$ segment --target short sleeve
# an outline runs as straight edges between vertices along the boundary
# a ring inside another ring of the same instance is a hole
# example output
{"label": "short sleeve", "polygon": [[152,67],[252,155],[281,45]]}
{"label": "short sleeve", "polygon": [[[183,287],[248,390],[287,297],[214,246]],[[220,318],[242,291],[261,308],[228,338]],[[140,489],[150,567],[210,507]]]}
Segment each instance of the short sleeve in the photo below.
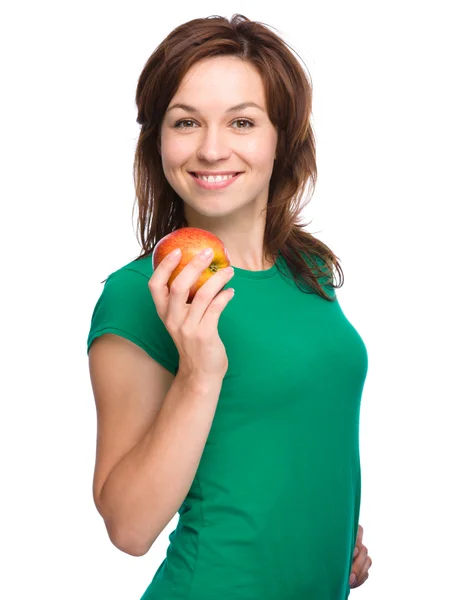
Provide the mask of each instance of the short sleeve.
{"label": "short sleeve", "polygon": [[105,333],[112,333],[128,339],[140,347],[164,367],[175,375],[178,371],[179,357],[178,351],[169,333],[158,315],[153,299],[148,286],[148,278],[144,274],[132,269],[122,268],[110,275],[105,282],[103,290],[95,306],[92,316],[90,329],[87,341],[87,355],[93,341]]}

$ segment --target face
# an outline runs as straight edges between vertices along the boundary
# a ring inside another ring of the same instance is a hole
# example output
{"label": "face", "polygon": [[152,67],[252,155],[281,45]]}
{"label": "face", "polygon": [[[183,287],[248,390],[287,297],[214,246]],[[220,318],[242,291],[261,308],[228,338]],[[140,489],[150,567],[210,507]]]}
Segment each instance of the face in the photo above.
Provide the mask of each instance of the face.
{"label": "face", "polygon": [[[277,132],[267,115],[264,88],[260,75],[250,64],[235,57],[214,57],[199,62],[189,70],[169,105],[163,121],[161,132],[161,153],[163,169],[168,182],[184,202],[185,212],[189,224],[198,217],[235,217],[244,218],[248,215],[256,216],[267,204],[269,185],[273,169],[278,137]],[[192,173],[199,171],[241,173],[227,186],[209,189],[198,183]],[[259,106],[248,106],[231,110],[234,106],[251,101]],[[172,107],[176,104],[184,104],[193,108]]]}

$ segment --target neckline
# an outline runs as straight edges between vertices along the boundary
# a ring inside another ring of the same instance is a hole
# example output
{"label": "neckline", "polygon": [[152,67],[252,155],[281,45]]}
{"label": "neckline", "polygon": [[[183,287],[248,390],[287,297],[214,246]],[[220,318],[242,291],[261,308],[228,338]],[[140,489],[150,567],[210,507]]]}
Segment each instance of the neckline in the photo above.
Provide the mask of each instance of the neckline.
{"label": "neckline", "polygon": [[270,278],[274,276],[278,273],[276,262],[269,268],[264,270],[254,271],[249,270],[240,268],[234,265],[230,265],[234,268],[234,277],[239,277],[245,279],[252,279],[254,280]]}

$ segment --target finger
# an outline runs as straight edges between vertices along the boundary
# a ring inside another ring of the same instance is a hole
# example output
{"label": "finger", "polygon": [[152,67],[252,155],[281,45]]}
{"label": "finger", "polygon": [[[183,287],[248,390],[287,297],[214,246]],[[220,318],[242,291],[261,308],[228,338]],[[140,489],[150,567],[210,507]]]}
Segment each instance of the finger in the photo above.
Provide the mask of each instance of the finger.
{"label": "finger", "polygon": [[219,319],[223,310],[228,303],[234,296],[234,290],[231,288],[224,290],[219,293],[207,308],[202,319],[202,324],[207,331],[212,331],[217,330]]}
{"label": "finger", "polygon": [[181,252],[176,255],[175,251],[168,254],[159,264],[154,271],[148,283],[148,286],[153,298],[157,311],[160,315],[164,315],[167,308],[169,297],[168,281],[172,273],[179,264],[181,259]]}
{"label": "finger", "polygon": [[369,570],[372,564],[372,560],[368,555],[363,565],[357,578],[358,582],[358,585],[362,585],[365,582],[369,575]]}
{"label": "finger", "polygon": [[[353,563],[351,568],[350,583],[351,587],[356,587],[361,584],[360,582],[366,571],[368,571],[370,558],[367,553],[369,552],[363,544],[357,557]],[[355,576],[355,580],[351,581],[353,576]]]}
{"label": "finger", "polygon": [[363,528],[359,523],[358,528],[356,542],[356,546],[361,547],[363,538]]}
{"label": "finger", "polygon": [[363,528],[359,523],[358,527],[355,548],[353,554],[353,559],[355,559],[359,552],[359,551],[363,544],[362,545],[363,533]]}
{"label": "finger", "polygon": [[197,280],[207,271],[206,276],[212,275],[209,268],[213,259],[213,253],[208,257],[204,256],[201,252],[192,258],[184,267],[171,283],[170,288],[167,310],[167,320],[177,326],[187,317],[191,305],[187,303],[190,289]]}
{"label": "finger", "polygon": [[350,580],[350,584],[349,584],[351,589],[354,589],[361,586],[367,580],[369,576],[369,575],[368,571],[366,575],[360,582],[356,577],[355,579],[351,584],[351,578]]}
{"label": "finger", "polygon": [[214,322],[212,318],[205,319],[208,310],[213,308],[217,321],[220,313],[218,309],[225,305],[231,298],[231,292],[229,292],[226,303],[224,301],[225,293],[221,299],[221,294],[226,291],[222,288],[233,278],[234,272],[231,266],[226,268],[221,269],[206,281],[197,292],[193,299],[186,323],[187,325],[196,327],[204,320],[204,324],[210,327]]}

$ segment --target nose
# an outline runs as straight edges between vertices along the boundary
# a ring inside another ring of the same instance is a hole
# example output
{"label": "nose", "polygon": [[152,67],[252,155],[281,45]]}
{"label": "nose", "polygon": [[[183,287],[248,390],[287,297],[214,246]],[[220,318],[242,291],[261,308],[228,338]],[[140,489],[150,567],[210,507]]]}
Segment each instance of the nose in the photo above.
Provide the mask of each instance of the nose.
{"label": "nose", "polygon": [[225,133],[220,131],[215,128],[209,128],[202,133],[202,138],[201,138],[197,153],[198,158],[202,161],[204,160],[209,162],[227,158],[230,156],[231,150],[230,146]]}

